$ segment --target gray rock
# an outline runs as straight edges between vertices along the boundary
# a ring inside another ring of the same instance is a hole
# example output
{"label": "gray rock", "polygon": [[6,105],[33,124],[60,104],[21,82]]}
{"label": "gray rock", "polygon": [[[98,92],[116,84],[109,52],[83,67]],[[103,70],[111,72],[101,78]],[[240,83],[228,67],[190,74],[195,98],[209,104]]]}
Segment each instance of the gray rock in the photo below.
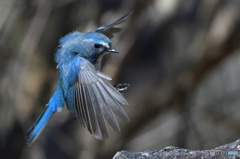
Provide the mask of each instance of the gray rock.
{"label": "gray rock", "polygon": [[209,158],[224,159],[233,158],[237,159],[238,158],[240,159],[240,140],[236,140],[238,141],[221,146],[215,148],[210,150],[197,150],[193,151],[193,150],[184,149],[172,146],[169,146],[163,149],[159,150],[155,150],[153,151],[147,150],[143,152],[133,152],[123,151],[117,152],[113,158],[114,159],[160,159],[158,158],[167,159],[169,158],[174,159],[182,159],[180,158],[188,159],[192,159],[199,158],[204,159]]}

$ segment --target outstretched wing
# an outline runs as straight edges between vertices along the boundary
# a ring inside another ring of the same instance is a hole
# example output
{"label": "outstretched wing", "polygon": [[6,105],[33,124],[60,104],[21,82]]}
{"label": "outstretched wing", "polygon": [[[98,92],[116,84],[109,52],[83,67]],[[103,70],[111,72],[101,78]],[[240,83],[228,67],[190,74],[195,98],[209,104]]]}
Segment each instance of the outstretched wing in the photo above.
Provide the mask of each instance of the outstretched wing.
{"label": "outstretched wing", "polygon": [[92,64],[86,60],[81,60],[80,69],[76,82],[69,87],[68,94],[67,105],[70,111],[74,116],[79,118],[82,124],[87,127],[90,133],[93,133],[96,138],[101,140],[102,136],[108,138],[109,136],[108,127],[107,129],[106,120],[110,124],[113,129],[119,132],[120,128],[116,119],[113,113],[114,112],[122,119],[125,121],[129,121],[128,117],[120,105],[128,105],[128,103],[121,93],[118,92],[113,86],[109,84],[106,80],[111,80],[110,77],[96,70]]}
{"label": "outstretched wing", "polygon": [[113,37],[113,33],[114,34],[118,32],[122,30],[119,28],[113,27],[125,21],[128,16],[132,14],[132,12],[130,12],[128,13],[116,21],[108,24],[104,26],[102,26],[93,31],[94,32],[99,32],[105,35],[111,39]]}

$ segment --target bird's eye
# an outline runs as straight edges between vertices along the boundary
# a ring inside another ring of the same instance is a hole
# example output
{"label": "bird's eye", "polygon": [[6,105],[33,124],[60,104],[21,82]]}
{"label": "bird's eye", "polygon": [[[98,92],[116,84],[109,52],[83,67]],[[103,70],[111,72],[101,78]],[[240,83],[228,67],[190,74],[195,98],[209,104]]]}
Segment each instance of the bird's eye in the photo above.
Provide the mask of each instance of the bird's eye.
{"label": "bird's eye", "polygon": [[102,46],[98,44],[94,44],[94,48],[97,49],[98,49]]}

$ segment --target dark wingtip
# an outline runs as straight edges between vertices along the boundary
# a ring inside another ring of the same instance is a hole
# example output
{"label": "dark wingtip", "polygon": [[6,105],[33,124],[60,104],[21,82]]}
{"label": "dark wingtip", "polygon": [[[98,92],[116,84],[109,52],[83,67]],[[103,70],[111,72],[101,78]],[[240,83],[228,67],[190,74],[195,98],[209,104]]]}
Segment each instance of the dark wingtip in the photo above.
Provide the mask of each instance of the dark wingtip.
{"label": "dark wingtip", "polygon": [[129,16],[133,14],[133,11],[128,12],[126,15],[125,15],[121,18],[124,19],[124,18]]}
{"label": "dark wingtip", "polygon": [[113,22],[106,25],[100,27],[93,31],[94,32],[102,32],[114,27],[115,26],[125,21],[127,17],[131,15],[133,12],[131,12],[133,11],[129,12],[117,20]]}
{"label": "dark wingtip", "polygon": [[134,11],[131,11],[129,12],[123,16],[115,22],[116,25],[121,23],[125,21],[129,15],[130,16],[133,12]]}
{"label": "dark wingtip", "polygon": [[123,21],[134,12],[132,11],[129,12],[123,16],[119,19],[116,21],[120,21],[118,22]]}

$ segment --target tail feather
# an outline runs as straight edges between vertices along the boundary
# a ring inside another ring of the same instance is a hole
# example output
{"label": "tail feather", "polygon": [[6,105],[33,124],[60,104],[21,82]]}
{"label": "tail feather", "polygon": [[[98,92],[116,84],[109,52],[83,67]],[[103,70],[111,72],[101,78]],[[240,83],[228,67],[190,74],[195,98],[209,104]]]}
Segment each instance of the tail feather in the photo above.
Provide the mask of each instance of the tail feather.
{"label": "tail feather", "polygon": [[45,108],[36,121],[33,125],[28,131],[27,135],[26,136],[26,140],[27,140],[26,142],[29,146],[35,141],[42,131],[46,125],[48,121],[54,112],[51,107],[47,106]]}

